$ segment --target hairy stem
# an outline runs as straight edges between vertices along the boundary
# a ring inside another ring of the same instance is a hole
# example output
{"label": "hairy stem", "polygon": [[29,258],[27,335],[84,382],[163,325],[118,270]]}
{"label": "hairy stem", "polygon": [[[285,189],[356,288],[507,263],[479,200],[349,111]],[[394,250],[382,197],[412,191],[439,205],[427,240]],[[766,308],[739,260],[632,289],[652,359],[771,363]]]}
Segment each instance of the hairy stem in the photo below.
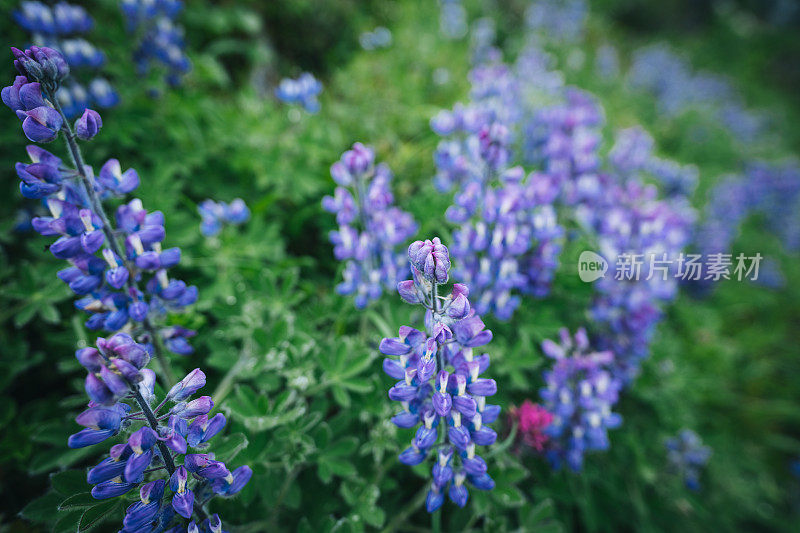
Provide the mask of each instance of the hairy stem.
{"label": "hairy stem", "polygon": [[[130,386],[134,397],[139,405],[147,420],[148,424],[152,430],[158,433],[158,422],[151,408],[140,392],[137,386]],[[164,442],[159,440],[157,444],[166,468],[171,477],[175,470],[175,465],[172,457],[171,452]]]}
{"label": "hairy stem", "polygon": [[[62,129],[71,158],[88,198],[93,211],[100,217],[102,224],[102,229],[111,250],[124,261],[125,256],[114,233],[112,226],[94,186],[93,178],[87,174],[82,153],[76,141],[75,135],[59,102],[54,96],[48,95],[56,110],[61,115],[63,122]],[[170,388],[174,383],[174,377],[164,354],[159,335],[149,318],[147,316],[144,321],[144,328],[151,340],[161,370],[160,377],[166,388]],[[130,276],[126,283],[127,289],[135,289],[137,293],[140,292],[136,281]]]}

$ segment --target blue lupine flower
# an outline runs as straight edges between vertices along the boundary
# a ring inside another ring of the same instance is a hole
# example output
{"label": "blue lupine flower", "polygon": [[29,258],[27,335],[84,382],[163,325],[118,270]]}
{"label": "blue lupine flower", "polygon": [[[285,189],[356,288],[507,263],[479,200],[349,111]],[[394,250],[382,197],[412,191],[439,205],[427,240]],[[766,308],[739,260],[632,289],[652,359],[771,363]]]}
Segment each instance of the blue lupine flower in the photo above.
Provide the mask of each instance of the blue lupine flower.
{"label": "blue lupine flower", "polygon": [[177,18],[183,8],[183,2],[179,0],[122,0],[119,5],[126,19],[126,26],[129,33],[138,37],[133,56],[137,71],[143,76],[153,69],[157,69],[162,72],[165,80],[172,87],[180,85],[182,79],[191,69],[191,63],[185,52],[184,30],[177,22]]}
{"label": "blue lupine flower", "polygon": [[359,37],[359,44],[366,50],[372,50],[389,47],[392,42],[392,33],[387,27],[379,26],[373,30],[362,33]]}
{"label": "blue lupine flower", "polygon": [[202,219],[201,226],[201,233],[206,237],[212,237],[217,235],[222,231],[223,225],[228,224],[236,226],[240,225],[249,220],[250,212],[248,208],[242,199],[238,198],[233,200],[229,205],[224,202],[216,202],[210,199],[204,201],[197,207]]}
{"label": "blue lupine flower", "polygon": [[335,214],[340,228],[330,233],[330,239],[334,247],[334,254],[337,259],[345,262],[344,281],[337,286],[337,291],[343,295],[355,294],[355,306],[362,309],[370,301],[378,298],[385,289],[393,289],[403,276],[405,258],[397,248],[416,232],[417,226],[411,215],[393,206],[393,196],[390,188],[391,172],[385,164],[375,165],[373,151],[360,143],[356,143],[331,168],[331,174],[338,185],[334,195],[325,197],[322,202],[323,209]]}
{"label": "blue lupine flower", "polygon": [[275,90],[276,97],[282,102],[290,104],[296,104],[302,107],[309,113],[317,113],[320,109],[318,97],[322,90],[322,84],[311,73],[305,72],[295,79],[287,78],[282,79],[279,85]]}
{"label": "blue lupine flower", "polygon": [[422,304],[426,309],[425,332],[403,325],[397,338],[383,338],[379,349],[387,357],[382,365],[386,374],[399,381],[388,391],[389,398],[400,403],[401,409],[391,420],[400,428],[417,428],[410,445],[399,456],[399,461],[409,465],[418,465],[433,456],[432,481],[426,501],[427,511],[434,512],[443,505],[445,493],[457,506],[464,507],[468,498],[467,481],[480,490],[491,490],[494,486],[485,462],[476,452],[476,446],[486,446],[495,443],[497,435],[489,426],[499,415],[499,406],[486,404],[487,398],[497,393],[495,380],[479,377],[489,368],[488,354],[476,355],[473,350],[490,343],[492,336],[468,302],[469,288],[457,282],[448,296],[439,293],[440,285],[447,281],[450,264],[447,248],[436,238],[432,240],[414,242],[407,250],[413,278],[397,285],[401,297],[409,303]]}
{"label": "blue lupine flower", "polygon": [[689,62],[662,43],[642,48],[634,52],[632,65],[628,74],[628,82],[636,88],[648,91],[656,97],[661,111],[668,117],[676,116],[688,110],[694,109],[712,113],[712,117],[719,123],[725,126],[738,139],[743,142],[750,142],[765,130],[766,122],[764,115],[746,109],[741,97],[725,78],[706,72],[694,72]]}
{"label": "blue lupine flower", "polygon": [[509,319],[520,302],[519,293],[529,293],[539,297],[546,296],[558,263],[563,233],[552,204],[559,196],[559,183],[549,175],[534,173],[527,178],[521,166],[508,167],[513,157],[512,150],[524,112],[520,105],[520,83],[514,71],[501,64],[491,63],[477,67],[471,72],[473,101],[468,105],[456,105],[453,110],[440,112],[430,123],[435,132],[450,137],[440,142],[435,158],[437,169],[435,183],[440,190],[458,189],[452,206],[446,211],[448,220],[460,226],[455,231],[452,252],[459,265],[456,275],[471,287],[477,314],[492,313],[502,319]]}
{"label": "blue lupine flower", "polygon": [[440,0],[440,29],[443,35],[449,39],[459,39],[465,36],[468,30],[468,18],[466,10],[460,0]]}
{"label": "blue lupine flower", "polygon": [[540,392],[544,407],[553,415],[552,423],[544,430],[550,438],[546,446],[546,455],[554,468],[560,468],[565,462],[574,472],[582,469],[584,454],[591,451],[608,449],[609,445],[607,430],[619,427],[622,418],[611,410],[618,399],[621,382],[613,377],[609,370],[615,356],[610,352],[592,352],[586,331],[581,328],[572,337],[565,328],[560,331],[560,345],[548,339],[541,344],[546,355],[554,360],[553,367],[544,373],[545,387]]}
{"label": "blue lupine flower", "polygon": [[[102,51],[80,36],[89,32],[93,26],[93,20],[84,8],[63,1],[51,6],[35,1],[23,1],[14,15],[15,20],[22,28],[31,33],[33,42],[39,46],[57,50],[62,54],[65,62],[73,72],[81,70],[82,77],[85,71],[97,71],[105,64],[106,58]],[[91,90],[87,92],[79,83],[74,82],[51,91],[60,102],[65,115],[70,118],[81,115],[87,107],[110,108],[118,103],[118,96],[109,83],[101,78],[95,78],[90,81],[90,87],[98,87],[97,83],[104,84],[102,94]],[[65,78],[69,68],[60,78]]]}
{"label": "blue lupine flower", "polygon": [[588,12],[588,7],[585,0],[534,0],[526,10],[525,19],[528,28],[555,40],[574,41],[578,39],[583,31]]}
{"label": "blue lupine flower", "polygon": [[685,428],[677,436],[667,439],[665,443],[670,469],[682,477],[687,488],[696,491],[700,490],[700,476],[711,456],[711,448],[704,446],[699,436],[691,430]]}
{"label": "blue lupine flower", "polygon": [[[167,270],[178,263],[181,251],[177,248],[163,249],[161,243],[165,237],[163,214],[159,213],[148,214],[137,199],[120,206],[116,214],[117,228],[106,227],[106,222],[95,210],[97,205],[86,195],[89,191],[74,180],[80,173],[65,166],[61,160],[43,149],[32,146],[27,149],[33,163],[18,163],[16,167],[22,194],[29,198],[43,200],[51,214],[31,219],[32,228],[43,235],[59,237],[50,247],[51,254],[72,263],[58,275],[81,299],[75,303],[78,308],[90,314],[87,327],[115,332],[132,323],[137,334],[150,327],[149,319],[169,311],[178,311],[197,300],[197,290],[178,280],[170,280]],[[40,82],[30,82],[23,76],[18,76],[13,85],[2,89],[2,101],[23,119],[23,130],[30,139],[42,142],[52,140],[63,126],[62,113],[50,106],[52,93],[58,90],[60,81],[58,52],[43,52],[39,48],[17,53],[17,62],[27,62],[22,68],[39,76]],[[117,160],[112,159],[105,164],[95,180],[88,164],[83,170],[91,186],[91,192],[100,199],[127,194],[139,185],[138,173],[131,169],[123,172]],[[87,109],[75,125],[78,138],[84,139],[96,134],[102,123],[99,113]],[[165,330],[162,335],[168,347],[175,347],[185,354],[191,350],[187,343],[170,340]],[[124,253],[106,238],[110,231],[125,238]],[[233,209],[234,217],[242,218],[241,210]],[[138,282],[144,282],[146,293],[138,288]]]}

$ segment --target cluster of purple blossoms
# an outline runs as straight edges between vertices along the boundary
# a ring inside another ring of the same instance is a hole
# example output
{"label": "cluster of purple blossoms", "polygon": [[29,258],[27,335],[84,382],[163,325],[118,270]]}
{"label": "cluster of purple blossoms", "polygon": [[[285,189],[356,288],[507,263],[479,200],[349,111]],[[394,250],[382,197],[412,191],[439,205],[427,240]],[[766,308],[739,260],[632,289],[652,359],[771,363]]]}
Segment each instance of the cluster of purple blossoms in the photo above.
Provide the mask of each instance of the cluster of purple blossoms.
{"label": "cluster of purple blossoms", "polygon": [[700,476],[712,453],[711,448],[704,446],[699,436],[693,430],[685,429],[680,432],[678,436],[667,439],[665,443],[670,469],[682,477],[687,488],[694,491],[700,490]]}
{"label": "cluster of purple blossoms", "polygon": [[85,389],[90,401],[87,409],[77,416],[76,421],[85,428],[69,437],[69,448],[79,448],[97,444],[122,432],[126,434],[125,441],[112,446],[107,457],[87,472],[87,482],[93,485],[92,496],[97,499],[113,498],[138,488],[141,499],[128,507],[123,522],[123,532],[187,531],[179,517],[190,521],[194,516],[220,524],[218,515],[208,519],[203,506],[214,496],[230,497],[241,491],[252,475],[252,470],[246,465],[231,471],[208,450],[210,440],[224,428],[227,419],[221,413],[208,417],[214,402],[207,396],[190,399],[207,381],[201,369],[195,369],[170,389],[162,401],[155,406],[155,373],[146,367],[150,359],[147,346],[137,343],[126,333],[118,333],[107,339],[98,337],[96,346],[77,350],[76,358],[87,371]]}
{"label": "cluster of purple blossoms", "polygon": [[174,87],[180,85],[183,76],[191,70],[191,63],[185,52],[184,30],[176,21],[183,8],[183,0],[122,0],[120,6],[126,21],[127,30],[131,34],[136,35],[138,40],[133,55],[134,62],[140,75],[146,74],[154,67],[163,70],[165,80],[169,86]]}
{"label": "cluster of purple blossoms", "polygon": [[[197,532],[196,516],[206,530],[221,531],[219,516],[208,517],[204,507],[211,496],[235,496],[253,475],[247,465],[231,471],[208,450],[208,441],[224,428],[225,415],[208,416],[214,404],[209,396],[190,399],[206,382],[204,373],[197,368],[174,386],[154,408],[156,373],[147,367],[154,355],[162,363],[165,384],[172,385],[158,339],[159,333],[170,350],[182,354],[192,351],[185,338],[194,333],[179,327],[155,329],[150,317],[155,312],[187,306],[197,298],[197,290],[167,276],[167,269],[179,263],[180,249],[161,249],[165,235],[163,214],[146,212],[136,199],[117,208],[115,227],[109,221],[101,201],[133,191],[140,181],[134,170],[122,171],[118,160],[109,160],[95,177],[92,168],[85,164],[76,139],[89,140],[97,134],[103,123],[98,113],[87,109],[72,128],[54,96],[70,70],[58,50],[36,47],[23,51],[12,48],[19,74],[13,85],[2,89],[2,100],[23,120],[22,129],[32,141],[49,142],[62,132],[74,166],[68,167],[56,156],[34,145],[27,148],[33,163],[17,163],[21,191],[26,197],[43,201],[53,216],[33,218],[32,225],[40,234],[59,237],[49,248],[52,254],[72,264],[58,275],[78,295],[84,296],[76,305],[92,315],[86,325],[93,329],[122,330],[108,338],[97,338],[96,347],[78,349],[76,359],[87,371],[84,388],[89,398],[88,408],[75,419],[84,428],[67,439],[70,448],[79,448],[99,443],[124,431],[127,440],[111,447],[109,457],[88,471],[87,481],[93,485],[92,495],[98,499],[120,496],[138,487],[141,499],[127,508],[122,532],[181,532],[187,529]],[[147,276],[144,292],[139,288]]]}
{"label": "cluster of purple blossoms", "polygon": [[[707,256],[711,254],[729,254],[741,226],[748,217],[757,214],[768,229],[781,240],[784,246],[791,251],[800,250],[800,166],[793,162],[774,164],[752,161],[741,174],[726,176],[716,183],[709,193],[709,199],[703,214],[703,220],[697,229],[693,243],[698,252]],[[708,283],[693,283],[693,289],[708,289]]]}
{"label": "cluster of purple blossoms", "polygon": [[552,39],[566,41],[574,41],[580,38],[583,32],[588,14],[588,7],[585,0],[534,0],[526,10],[525,17],[526,24],[529,29],[540,32]]}
{"label": "cluster of purple blossoms", "polygon": [[304,72],[297,79],[286,78],[282,79],[279,85],[275,90],[276,97],[281,101],[288,104],[298,105],[311,114],[317,113],[320,109],[320,105],[318,97],[322,91],[323,85],[310,72]]}
{"label": "cluster of purple blossoms", "polygon": [[249,220],[250,216],[250,210],[242,199],[236,198],[228,204],[224,202],[215,202],[214,200],[208,199],[198,205],[198,211],[202,219],[200,230],[205,237],[212,237],[217,235],[222,231],[223,225],[227,224],[235,226],[241,225]]}
{"label": "cluster of purple blossoms", "polygon": [[604,185],[604,203],[596,207],[592,228],[596,231],[600,254],[616,266],[616,272],[599,279],[594,285],[596,294],[590,313],[595,325],[597,345],[602,349],[614,352],[614,375],[626,382],[637,376],[640,362],[649,355],[650,342],[661,315],[661,304],[673,299],[677,292],[676,270],[679,255],[689,242],[694,218],[690,209],[677,209],[671,202],[658,199],[656,187],[643,185],[637,180],[630,179],[626,184],[608,183]]}
{"label": "cluster of purple blossoms", "polygon": [[53,49],[33,47],[23,52],[14,48],[15,65],[21,74],[12,85],[2,90],[2,100],[22,121],[22,128],[27,137],[34,142],[50,142],[62,131],[72,159],[71,166],[46,150],[34,145],[27,147],[31,163],[17,163],[16,170],[21,181],[20,190],[25,197],[41,201],[51,215],[32,218],[32,226],[39,234],[58,238],[48,247],[53,256],[70,262],[70,266],[57,274],[79,298],[75,305],[90,316],[85,324],[91,329],[114,332],[122,329],[140,335],[150,343],[164,342],[171,351],[185,355],[193,350],[186,340],[195,333],[184,328],[170,327],[157,330],[152,319],[169,311],[179,311],[197,300],[197,289],[169,276],[168,271],[180,262],[180,248],[162,248],[165,237],[164,217],[161,212],[147,212],[138,198],[120,205],[115,212],[115,225],[110,221],[102,204],[105,199],[125,196],[139,185],[139,176],[134,169],[123,170],[117,159],[109,159],[96,174],[83,160],[76,140],[90,140],[102,126],[102,120],[94,110],[86,110],[71,128],[58,102],[53,96],[70,71],[62,55]]}
{"label": "cluster of purple blossoms", "polygon": [[740,96],[724,77],[706,72],[694,72],[690,64],[663,44],[656,44],[637,50],[633,55],[633,60],[628,76],[628,81],[633,87],[648,91],[657,98],[660,111],[670,117],[678,115],[689,109],[711,109],[716,119],[727,128],[737,138],[744,142],[751,142],[765,131],[766,123],[765,117],[746,108]]}
{"label": "cluster of purple blossoms", "polygon": [[379,26],[370,31],[366,31],[359,36],[359,43],[364,50],[373,50],[391,47],[393,38],[390,30],[383,26]]}
{"label": "cluster of purple blossoms", "polygon": [[[62,54],[72,71],[96,71],[104,65],[106,58],[102,52],[80,36],[89,32],[93,26],[93,20],[83,7],[61,1],[52,7],[37,1],[24,1],[14,13],[15,20],[24,29],[30,33],[33,44],[59,50]],[[87,87],[75,80],[75,75],[72,80],[61,86],[56,95],[66,116],[73,117],[80,115],[88,107],[106,108],[115,106],[119,102],[119,97],[107,80],[95,75]]]}
{"label": "cluster of purple blossoms", "polygon": [[356,143],[331,168],[331,175],[338,185],[333,196],[326,196],[321,203],[325,210],[335,214],[339,228],[330,232],[330,239],[333,245],[335,258],[345,262],[343,280],[337,287],[337,292],[344,295],[355,295],[355,306],[362,309],[372,300],[379,298],[385,288],[390,291],[395,288],[398,281],[405,277],[405,259],[397,247],[416,234],[417,226],[412,216],[393,205],[394,199],[390,186],[392,175],[390,169],[384,163],[376,165],[374,151],[360,143]]}
{"label": "cluster of purple blossoms", "polygon": [[577,212],[578,220],[596,236],[599,253],[615,267],[615,271],[594,283],[596,295],[589,313],[593,320],[597,346],[614,354],[613,376],[627,382],[637,375],[640,361],[648,356],[651,338],[661,317],[661,304],[674,298],[677,292],[676,270],[679,256],[690,240],[696,215],[685,195],[676,193],[659,200],[656,186],[642,184],[648,173],[665,182],[671,172],[691,177],[679,179],[683,189],[691,190],[690,178],[696,178],[694,167],[682,167],[676,163],[656,158],[652,153],[653,139],[639,127],[620,131],[609,154],[611,173],[597,173],[598,195],[591,204],[580,205]]}
{"label": "cluster of purple blossoms", "polygon": [[545,447],[545,453],[554,468],[559,468],[565,463],[574,471],[581,470],[585,452],[605,450],[610,446],[607,431],[621,425],[621,416],[611,411],[618,399],[621,382],[613,377],[609,369],[614,359],[614,354],[607,351],[591,351],[589,340],[585,330],[580,328],[572,338],[568,330],[562,329],[559,334],[560,344],[546,339],[542,344],[543,353],[554,360],[553,368],[543,373],[546,386],[540,393],[544,406],[553,416],[551,423],[544,431],[550,438]]}
{"label": "cluster of purple blossoms", "polygon": [[398,337],[382,339],[379,350],[388,357],[384,360],[383,369],[390,377],[399,380],[389,391],[389,399],[400,403],[401,409],[391,420],[400,428],[417,428],[411,443],[399,456],[400,461],[411,466],[420,464],[433,456],[432,481],[426,503],[427,510],[432,513],[441,507],[447,494],[456,505],[463,507],[469,498],[466,481],[479,490],[492,490],[494,482],[487,472],[487,464],[476,452],[476,446],[488,446],[496,441],[497,433],[487,426],[499,417],[500,407],[486,403],[487,398],[497,392],[495,380],[479,377],[489,366],[489,354],[476,355],[473,350],[489,343],[493,336],[468,302],[469,288],[456,282],[448,296],[440,295],[441,286],[448,282],[450,265],[448,250],[438,239],[412,242],[407,251],[413,278],[399,283],[397,289],[403,301],[426,307],[424,332],[408,326],[401,326]]}
{"label": "cluster of purple blossoms", "polygon": [[441,140],[435,156],[437,171],[435,184],[441,190],[457,189],[453,204],[447,211],[447,220],[459,225],[454,234],[453,255],[458,261],[457,275],[473,290],[476,313],[492,313],[502,319],[509,319],[520,302],[519,292],[541,297],[547,294],[558,263],[563,229],[558,223],[553,203],[559,194],[558,185],[550,174],[534,173],[527,177],[521,166],[511,166],[516,129],[524,113],[519,105],[519,84],[514,71],[504,64],[494,62],[478,66],[472,72],[472,102],[468,105],[457,104],[452,111],[443,111],[431,120],[433,131],[448,138]]}
{"label": "cluster of purple blossoms", "polygon": [[562,102],[537,110],[523,128],[523,153],[525,162],[537,165],[555,182],[560,194],[559,200],[566,205],[593,205],[602,195],[599,173],[601,164],[599,149],[602,139],[600,129],[604,121],[603,109],[592,95],[574,88],[565,88],[562,92]]}
{"label": "cluster of purple blossoms", "polygon": [[439,24],[441,33],[448,39],[460,39],[467,35],[468,27],[468,15],[461,0],[439,0],[440,6],[440,15]]}

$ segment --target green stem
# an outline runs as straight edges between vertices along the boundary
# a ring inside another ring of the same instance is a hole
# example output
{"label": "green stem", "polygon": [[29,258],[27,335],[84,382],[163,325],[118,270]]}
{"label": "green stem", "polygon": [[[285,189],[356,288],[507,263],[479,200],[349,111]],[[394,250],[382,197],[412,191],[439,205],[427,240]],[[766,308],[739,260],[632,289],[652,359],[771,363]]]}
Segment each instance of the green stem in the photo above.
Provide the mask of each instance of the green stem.
{"label": "green stem", "polygon": [[[63,122],[62,129],[71,158],[93,210],[102,221],[102,229],[111,250],[124,261],[125,256],[114,233],[113,228],[98,195],[95,190],[93,178],[86,173],[83,155],[76,141],[75,135],[63,110],[57,98],[52,96],[48,99],[53,103],[54,107],[61,117]],[[144,321],[144,328],[151,339],[156,357],[161,369],[160,378],[167,389],[171,388],[174,383],[174,377],[164,354],[159,336],[148,316]],[[136,293],[140,292],[136,281],[129,276],[126,285],[128,289],[135,289]],[[131,298],[129,290],[127,297]]]}
{"label": "green stem", "polygon": [[441,533],[441,521],[442,523],[441,516],[441,509],[440,509],[431,514],[432,528],[433,533]]}
{"label": "green stem", "polygon": [[[152,430],[158,433],[158,427],[159,425],[154,413],[147,402],[140,393],[137,386],[131,386],[132,393],[146,418],[148,423]],[[166,468],[170,476],[174,473],[175,467],[170,450],[163,441],[159,440],[157,444]]]}

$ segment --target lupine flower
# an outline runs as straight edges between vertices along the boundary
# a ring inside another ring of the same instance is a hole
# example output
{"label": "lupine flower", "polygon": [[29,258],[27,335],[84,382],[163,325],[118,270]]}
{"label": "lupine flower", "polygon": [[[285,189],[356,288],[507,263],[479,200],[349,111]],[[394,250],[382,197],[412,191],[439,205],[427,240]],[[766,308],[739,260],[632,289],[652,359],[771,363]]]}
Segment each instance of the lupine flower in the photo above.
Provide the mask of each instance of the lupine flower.
{"label": "lupine flower", "polygon": [[295,79],[289,78],[282,79],[279,85],[275,90],[276,97],[281,101],[288,104],[296,104],[300,106],[310,113],[317,113],[320,109],[318,97],[322,90],[322,84],[311,73],[305,72]]}
{"label": "lupine flower", "polygon": [[572,337],[565,328],[560,331],[560,345],[548,339],[542,343],[542,348],[546,355],[554,360],[553,367],[544,373],[546,385],[540,392],[544,407],[554,417],[545,432],[551,438],[546,446],[546,455],[554,468],[559,468],[565,463],[574,471],[581,470],[585,452],[608,449],[609,445],[607,430],[618,427],[621,423],[621,417],[610,410],[617,401],[621,384],[608,370],[615,355],[608,351],[600,352],[592,351],[585,330],[581,328]]}
{"label": "lupine flower", "polygon": [[359,42],[363,49],[368,50],[372,50],[389,47],[392,42],[392,36],[391,32],[387,27],[379,26],[373,30],[362,33],[359,37]]}
{"label": "lupine flower", "polygon": [[212,237],[217,235],[222,231],[223,225],[228,224],[235,226],[245,223],[250,218],[250,211],[242,199],[238,198],[227,204],[224,202],[216,202],[210,199],[204,201],[197,207],[202,219],[201,226],[201,233],[206,237]]}
{"label": "lupine flower", "polygon": [[[22,194],[29,198],[43,200],[51,215],[32,218],[32,226],[39,234],[58,238],[48,247],[54,256],[69,261],[69,267],[59,272],[59,276],[80,298],[75,305],[88,314],[87,327],[114,332],[129,326],[137,336],[147,335],[152,343],[155,331],[150,320],[169,311],[179,311],[197,300],[197,289],[169,277],[168,270],[179,262],[179,248],[164,249],[161,244],[165,237],[163,213],[147,213],[138,199],[117,207],[115,226],[111,226],[105,214],[95,212],[100,200],[129,193],[139,185],[138,173],[131,169],[123,172],[117,160],[109,160],[102,168],[96,179],[90,165],[80,170],[67,167],[59,158],[35,145],[27,148],[32,163],[17,163],[16,168]],[[73,134],[63,122],[59,109],[51,107],[52,95],[61,84],[58,53],[32,49],[24,52],[16,51],[17,64],[28,62],[21,69],[34,72],[40,81],[30,82],[23,76],[18,76],[13,85],[2,89],[2,101],[19,115],[24,112],[23,130],[30,139],[42,142],[52,140],[60,130]],[[77,122],[78,138],[84,138],[96,132],[103,123],[98,113],[88,109]],[[110,234],[124,238],[124,247],[107,239]],[[162,331],[163,340],[168,341],[167,332]],[[180,346],[182,352],[187,352],[187,346]],[[91,201],[94,194],[98,201]]]}
{"label": "lupine flower", "polygon": [[442,506],[446,495],[458,506],[463,507],[468,501],[467,483],[480,490],[490,490],[495,486],[485,462],[476,452],[476,446],[486,446],[495,443],[497,435],[488,425],[498,418],[500,406],[487,404],[487,398],[496,394],[497,386],[494,380],[480,377],[489,367],[489,354],[476,355],[475,350],[489,343],[492,337],[468,302],[469,288],[456,282],[449,296],[440,294],[440,284],[447,281],[450,263],[446,247],[437,238],[427,241],[415,241],[407,250],[413,278],[398,284],[398,291],[403,299],[409,303],[422,305],[426,310],[424,331],[402,325],[398,337],[382,339],[379,350],[388,357],[383,362],[383,370],[398,382],[388,390],[389,399],[400,403],[400,409],[391,421],[400,428],[417,428],[410,444],[398,457],[402,463],[414,466],[432,458],[433,462],[431,486],[426,499],[426,509],[432,513]]}
{"label": "lupine flower", "polygon": [[649,353],[650,342],[656,326],[661,317],[661,305],[675,298],[677,291],[676,272],[679,254],[689,242],[694,215],[690,208],[657,199],[657,190],[652,186],[644,186],[637,180],[629,180],[625,186],[605,182],[604,204],[597,206],[592,215],[594,221],[585,223],[597,231],[600,255],[615,263],[639,256],[641,263],[639,273],[631,272],[624,276],[619,273],[605,276],[593,284],[597,293],[590,312],[595,324],[594,330],[598,348],[614,352],[614,375],[627,383],[638,374],[639,364]]}
{"label": "lupine flower", "polygon": [[732,134],[742,142],[750,142],[763,132],[766,126],[766,120],[761,114],[747,110],[744,105],[741,97],[724,77],[705,72],[694,72],[690,64],[663,44],[659,43],[642,48],[634,52],[632,65],[628,74],[628,81],[633,87],[648,91],[656,97],[661,111],[668,117],[676,116],[687,110],[694,109],[704,111],[710,110],[714,119],[719,123],[727,127]]}
{"label": "lupine flower", "polygon": [[75,132],[79,139],[86,140],[90,140],[97,134],[102,127],[102,119],[98,113],[90,109],[86,109],[81,117],[75,122]]}
{"label": "lupine flower", "polygon": [[525,21],[529,29],[537,31],[546,36],[555,40],[574,41],[579,38],[583,30],[588,13],[588,7],[585,0],[534,0],[527,9],[525,15]]}
{"label": "lupine flower", "polygon": [[540,405],[532,402],[526,399],[519,407],[512,407],[510,413],[511,418],[516,422],[518,434],[523,444],[532,448],[538,452],[542,452],[549,438],[546,432],[546,430],[553,420],[553,415]]}
{"label": "lupine flower", "polygon": [[331,168],[331,175],[338,185],[334,195],[325,197],[321,203],[325,210],[336,214],[339,229],[330,232],[335,258],[344,262],[344,281],[337,286],[337,292],[346,295],[355,294],[355,306],[362,309],[370,301],[378,298],[385,289],[394,289],[403,276],[405,258],[397,248],[417,231],[417,226],[411,215],[394,206],[390,183],[393,175],[386,164],[375,164],[373,151],[360,143],[356,143]]}
{"label": "lupine flower", "polygon": [[[108,457],[87,472],[87,481],[93,485],[92,494],[97,500],[116,497],[139,487],[141,500],[128,507],[123,523],[124,531],[140,531],[144,528],[167,527],[179,517],[192,518],[195,503],[216,496],[230,497],[239,492],[249,480],[252,473],[248,467],[242,467],[232,472],[211,453],[195,453],[189,449],[206,450],[210,439],[225,426],[225,416],[219,413],[209,420],[208,413],[214,406],[209,397],[200,397],[187,402],[205,383],[205,374],[196,368],[171,389],[164,400],[153,409],[155,376],[152,370],[145,368],[150,359],[147,347],[137,343],[127,334],[119,333],[108,339],[97,339],[97,348],[84,348],[76,352],[77,359],[87,370],[86,391],[91,401],[87,409],[75,419],[84,429],[70,437],[68,443],[72,449],[99,443],[124,431],[129,431],[125,442],[112,445]],[[172,494],[168,500],[164,499],[167,486]]]}
{"label": "lupine flower", "polygon": [[443,35],[449,39],[459,39],[465,36],[468,30],[468,19],[466,10],[460,0],[440,0],[440,29]]}
{"label": "lupine flower", "polygon": [[184,30],[176,21],[183,8],[183,2],[179,0],[121,0],[120,6],[126,21],[126,27],[129,33],[138,36],[133,56],[134,63],[140,75],[145,75],[152,69],[157,69],[163,76],[168,85],[172,87],[180,85],[182,79],[191,69],[191,63],[185,52]]}
{"label": "lupine flower", "polygon": [[696,491],[700,490],[700,476],[703,469],[711,457],[711,448],[704,446],[699,436],[691,430],[685,429],[680,432],[678,436],[667,439],[665,443],[670,469],[682,477],[687,488]]}
{"label": "lupine flower", "polygon": [[453,204],[445,214],[449,221],[459,225],[455,231],[452,252],[459,265],[456,275],[471,287],[477,314],[492,313],[502,319],[509,319],[520,302],[520,293],[529,293],[541,298],[547,294],[557,266],[563,232],[552,205],[559,193],[559,184],[548,175],[534,173],[527,177],[521,166],[510,167],[513,141],[518,132],[518,124],[523,114],[519,101],[520,84],[514,72],[503,64],[492,63],[476,67],[471,74],[473,101],[467,105],[456,105],[453,110],[440,112],[430,123],[434,131],[449,138],[440,142],[435,158],[437,169],[435,183],[440,190],[458,189]]}
{"label": "lupine flower", "polygon": [[[31,34],[33,42],[42,50],[52,49],[59,51],[65,63],[61,66],[60,83],[70,71],[81,71],[81,78],[88,71],[97,71],[104,65],[106,58],[102,52],[81,36],[89,32],[93,26],[93,20],[84,8],[61,1],[51,7],[38,1],[23,1],[13,17],[20,26]],[[68,118],[80,115],[91,105],[100,108],[109,108],[117,104],[119,99],[117,94],[106,80],[96,76],[86,80],[90,87],[89,92],[76,80],[63,84],[56,90],[49,91],[58,99],[64,113]],[[102,95],[90,88],[101,86],[97,84],[102,84],[105,90]],[[22,74],[35,81],[36,76]]]}

